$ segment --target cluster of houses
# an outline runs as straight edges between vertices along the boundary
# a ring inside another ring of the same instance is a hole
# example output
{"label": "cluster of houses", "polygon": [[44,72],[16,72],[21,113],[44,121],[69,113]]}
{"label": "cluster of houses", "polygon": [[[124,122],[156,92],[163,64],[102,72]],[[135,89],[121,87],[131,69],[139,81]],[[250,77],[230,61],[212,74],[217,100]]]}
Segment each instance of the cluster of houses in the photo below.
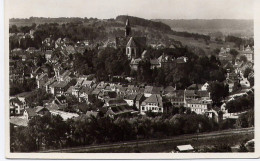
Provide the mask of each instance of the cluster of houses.
{"label": "cluster of houses", "polygon": [[[83,115],[79,111],[75,112],[64,111],[68,106],[68,97],[75,97],[78,103],[93,104],[92,99],[98,99],[104,103],[103,107],[93,110],[87,111],[84,116],[97,116],[100,111],[106,116],[115,117],[122,115],[135,114],[139,114],[143,115],[148,112],[161,113],[169,111],[164,105],[165,99],[170,101],[174,107],[182,107],[189,108],[192,112],[210,117],[218,120],[218,110],[212,107],[212,102],[210,92],[208,91],[209,83],[201,84],[194,84],[184,90],[179,90],[172,86],[162,87],[158,87],[140,84],[141,85],[134,85],[130,83],[124,83],[98,82],[90,75],[79,75],[69,68],[70,65],[66,58],[75,53],[83,53],[88,48],[94,48],[96,44],[93,44],[89,41],[83,41],[75,43],[66,38],[59,38],[55,41],[51,36],[42,41],[42,48],[38,50],[34,48],[28,48],[25,52],[21,49],[13,49],[9,55],[21,57],[22,61],[31,62],[35,67],[23,65],[28,63],[20,64],[21,68],[19,66],[20,60],[10,60],[10,82],[20,81],[21,83],[24,79],[35,78],[38,89],[42,89],[47,93],[53,96],[50,100],[43,100],[43,106],[29,107],[28,102],[29,98],[34,97],[37,93],[37,89],[31,92],[25,92],[10,97],[10,116],[11,123],[18,125],[25,126],[28,121],[35,116],[48,114],[59,115],[65,120],[69,118],[79,118]],[[135,37],[131,36],[131,28],[128,19],[126,23],[125,37],[117,37],[115,43],[105,43],[108,45],[114,45],[118,48],[124,48],[128,57],[131,61],[130,66],[132,70],[137,70],[139,62],[147,58],[146,41],[146,37]],[[163,54],[159,58],[149,60],[151,64],[151,69],[168,67],[173,68],[188,62],[188,58],[183,56],[176,58]],[[53,69],[50,69],[45,63],[41,66],[37,66],[37,60],[33,57],[26,57],[30,54],[39,54],[44,56]],[[232,90],[232,86],[230,82],[234,82],[238,79],[237,74],[229,73],[227,80]],[[225,56],[231,50],[222,48],[220,55]],[[54,54],[54,51],[59,51],[60,55]],[[61,57],[63,58],[63,63],[59,62]],[[61,64],[66,64],[66,68]]]}
{"label": "cluster of houses", "polygon": [[115,117],[126,114],[140,114],[142,115],[149,111],[156,113],[160,113],[167,112],[163,105],[163,98],[165,98],[171,102],[175,107],[182,107],[190,108],[192,112],[199,114],[206,114],[211,117],[217,112],[212,112],[212,103],[208,89],[209,84],[207,82],[203,85],[192,85],[186,90],[176,90],[176,87],[171,86],[165,87],[158,87],[143,85],[137,85],[103,82],[96,82],[95,79],[91,80],[89,76],[83,76],[75,77],[70,71],[61,69],[61,67],[57,67],[55,70],[55,76],[49,79],[46,73],[40,73],[36,77],[38,87],[54,96],[51,100],[44,100],[44,105],[35,107],[33,108],[28,106],[28,102],[29,98],[34,96],[36,91],[22,93],[10,97],[10,114],[12,119],[17,116],[27,120],[37,115],[42,115],[46,113],[57,114],[61,115],[65,119],[71,118],[80,116],[76,113],[70,112],[64,112],[64,108],[68,107],[67,98],[69,96],[75,97],[79,103],[92,104],[91,99],[94,98],[98,99],[104,103],[103,107],[96,109],[96,111],[87,111],[95,114],[101,111],[106,115],[111,117]]}
{"label": "cluster of houses", "polygon": [[[239,55],[238,53],[237,57],[245,56],[247,59],[247,61],[252,62],[254,61],[254,46],[250,47],[248,44],[246,47],[243,45],[241,45],[239,50],[238,51]],[[231,49],[228,45],[228,47],[224,48],[226,47],[221,47],[218,57],[219,57],[220,61],[225,61],[232,62],[233,58],[234,59],[232,55],[230,53]]]}

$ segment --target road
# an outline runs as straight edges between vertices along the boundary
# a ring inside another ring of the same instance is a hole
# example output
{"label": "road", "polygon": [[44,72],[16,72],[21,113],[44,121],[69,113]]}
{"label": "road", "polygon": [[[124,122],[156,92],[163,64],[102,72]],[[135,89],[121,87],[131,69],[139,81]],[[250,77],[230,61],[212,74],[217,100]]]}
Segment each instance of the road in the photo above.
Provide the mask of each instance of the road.
{"label": "road", "polygon": [[197,139],[199,140],[201,139],[214,138],[226,136],[234,134],[247,134],[254,133],[254,128],[243,128],[241,129],[235,129],[218,131],[206,133],[194,134],[185,135],[177,136],[171,138],[163,139],[140,140],[137,142],[138,141],[134,141],[115,143],[107,144],[93,145],[81,147],[68,148],[64,149],[51,150],[43,151],[38,151],[41,153],[71,153],[82,152],[82,151],[86,152],[90,150],[104,149],[109,148],[119,148],[123,146],[126,147],[136,146],[138,144],[139,146],[142,145],[171,142],[178,141],[185,141]]}

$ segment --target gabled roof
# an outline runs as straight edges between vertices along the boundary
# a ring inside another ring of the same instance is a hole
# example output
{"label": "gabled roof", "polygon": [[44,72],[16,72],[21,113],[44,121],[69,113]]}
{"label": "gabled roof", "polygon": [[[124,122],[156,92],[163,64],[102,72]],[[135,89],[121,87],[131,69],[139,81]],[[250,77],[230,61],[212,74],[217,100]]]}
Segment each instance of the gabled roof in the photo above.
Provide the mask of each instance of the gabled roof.
{"label": "gabled roof", "polygon": [[152,90],[152,92],[150,93],[155,94],[160,94],[163,89],[163,87],[153,87]]}
{"label": "gabled roof", "polygon": [[130,94],[132,95],[128,95],[123,99],[128,100],[134,100],[136,98],[137,94]]}
{"label": "gabled roof", "polygon": [[37,115],[36,112],[36,108],[28,108],[24,110],[28,113],[29,118],[30,117],[32,117]]}
{"label": "gabled roof", "polygon": [[112,107],[107,110],[107,114],[112,115],[118,115],[126,113],[130,113],[134,111],[132,107],[126,105],[124,106],[116,106]]}
{"label": "gabled roof", "polygon": [[93,111],[87,111],[86,116],[88,117],[92,116],[97,117],[98,113],[99,112]]}
{"label": "gabled roof", "polygon": [[145,96],[141,93],[139,93],[138,95],[137,93],[136,100],[137,101],[139,101],[143,99],[144,97]]}
{"label": "gabled roof", "polygon": [[169,92],[175,91],[175,88],[172,86],[167,86],[164,90],[164,92],[168,93]]}
{"label": "gabled roof", "polygon": [[127,104],[127,102],[125,100],[121,99],[112,99],[114,100],[109,100],[108,102],[109,106],[115,106],[123,104]]}
{"label": "gabled roof", "polygon": [[36,109],[35,112],[37,113],[45,109],[46,111],[46,108],[42,106],[38,106],[34,109]]}
{"label": "gabled roof", "polygon": [[61,108],[55,103],[51,103],[46,106],[46,107],[49,111],[58,110]]}
{"label": "gabled roof", "polygon": [[128,42],[126,47],[137,47],[136,43],[134,41],[132,36]]}
{"label": "gabled roof", "polygon": [[17,103],[19,105],[23,105],[23,103],[16,97],[11,99],[10,98],[10,102]]}
{"label": "gabled roof", "polygon": [[158,59],[151,59],[150,61],[151,65],[159,65],[159,63]]}
{"label": "gabled roof", "polygon": [[152,93],[153,87],[154,86],[145,86],[144,94],[145,93]]}
{"label": "gabled roof", "polygon": [[162,107],[163,106],[162,101],[162,97],[158,94],[153,94],[141,103],[143,104],[141,105],[146,105],[148,103],[154,103],[158,105],[160,107]]}
{"label": "gabled roof", "polygon": [[130,63],[130,65],[138,65],[140,61],[141,63],[142,59],[140,58],[136,58],[138,59],[132,59]]}

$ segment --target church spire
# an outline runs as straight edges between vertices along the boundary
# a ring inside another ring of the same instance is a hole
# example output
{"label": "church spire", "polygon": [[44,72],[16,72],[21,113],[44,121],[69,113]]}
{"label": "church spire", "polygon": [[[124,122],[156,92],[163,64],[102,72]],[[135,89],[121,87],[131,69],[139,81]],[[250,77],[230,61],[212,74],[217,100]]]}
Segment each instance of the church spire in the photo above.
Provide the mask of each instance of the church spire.
{"label": "church spire", "polygon": [[130,23],[128,17],[127,18],[125,28],[125,36],[127,37],[131,35],[131,28]]}

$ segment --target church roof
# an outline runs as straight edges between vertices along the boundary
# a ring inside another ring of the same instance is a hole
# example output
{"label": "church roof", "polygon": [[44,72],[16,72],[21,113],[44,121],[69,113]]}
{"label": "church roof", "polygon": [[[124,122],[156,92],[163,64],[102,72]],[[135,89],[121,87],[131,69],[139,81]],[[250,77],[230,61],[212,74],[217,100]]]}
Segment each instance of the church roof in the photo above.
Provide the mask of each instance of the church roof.
{"label": "church roof", "polygon": [[136,43],[135,42],[133,37],[131,37],[127,44],[127,47],[137,47]]}

